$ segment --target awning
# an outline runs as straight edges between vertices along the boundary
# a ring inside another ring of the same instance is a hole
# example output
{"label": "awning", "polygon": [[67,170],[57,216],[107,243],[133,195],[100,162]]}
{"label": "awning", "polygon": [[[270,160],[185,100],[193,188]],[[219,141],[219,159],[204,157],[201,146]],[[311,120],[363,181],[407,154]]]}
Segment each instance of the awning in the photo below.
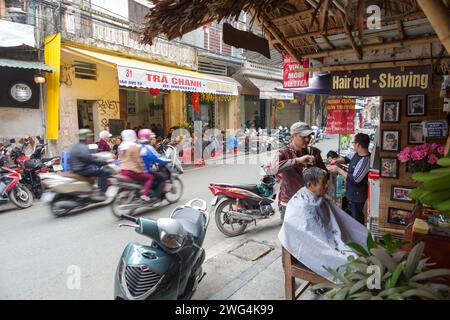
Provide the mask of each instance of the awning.
{"label": "awning", "polygon": [[238,95],[237,84],[232,80],[226,81],[218,77],[193,71],[155,64],[134,59],[70,47],[65,47],[63,50],[73,54],[79,55],[109,64],[117,68],[119,82],[120,86],[129,87],[152,88],[156,88],[168,90],[174,90],[194,92],[218,94],[225,95]]}
{"label": "awning", "polygon": [[35,47],[34,26],[20,23],[17,23],[0,19],[0,47],[16,47],[24,45],[31,47]]}
{"label": "awning", "polygon": [[261,79],[248,77],[248,80],[252,82],[254,86],[258,88],[260,92],[259,99],[267,99],[290,100],[295,99],[293,93],[287,92],[280,92],[275,89],[283,84],[279,81]]}
{"label": "awning", "polygon": [[18,68],[27,69],[34,69],[42,71],[51,72],[56,71],[51,67],[42,62],[28,61],[17,60],[11,59],[6,59],[0,58],[0,67]]}
{"label": "awning", "polygon": [[282,92],[288,92],[300,94],[304,94],[327,95],[331,95],[330,76],[328,73],[327,75],[323,75],[315,77],[309,79],[309,87],[295,89],[295,88],[286,89],[281,86],[276,88],[277,91]]}

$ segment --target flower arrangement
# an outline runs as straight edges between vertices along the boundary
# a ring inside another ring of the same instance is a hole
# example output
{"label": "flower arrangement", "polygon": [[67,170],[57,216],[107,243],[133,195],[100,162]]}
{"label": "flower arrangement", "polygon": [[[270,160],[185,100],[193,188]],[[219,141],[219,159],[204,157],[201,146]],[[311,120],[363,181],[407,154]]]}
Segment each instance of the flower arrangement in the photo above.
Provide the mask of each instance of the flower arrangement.
{"label": "flower arrangement", "polygon": [[425,144],[414,147],[407,147],[400,151],[398,155],[398,160],[403,163],[407,163],[408,171],[412,173],[419,172],[426,172],[439,167],[437,164],[438,159],[444,155],[444,146],[434,143],[432,144]]}

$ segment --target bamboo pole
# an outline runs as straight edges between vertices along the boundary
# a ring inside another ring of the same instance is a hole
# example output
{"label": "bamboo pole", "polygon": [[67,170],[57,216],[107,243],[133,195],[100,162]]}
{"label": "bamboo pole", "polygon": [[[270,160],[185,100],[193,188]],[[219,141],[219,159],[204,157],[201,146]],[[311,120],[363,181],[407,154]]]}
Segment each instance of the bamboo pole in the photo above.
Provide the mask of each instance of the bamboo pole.
{"label": "bamboo pole", "polygon": [[441,0],[432,0],[434,1],[426,0],[417,0],[417,2],[422,9],[432,26],[436,32],[441,42],[445,47],[450,54],[450,15],[448,9]]}
{"label": "bamboo pole", "polygon": [[[413,39],[393,41],[388,43],[364,46],[362,48],[363,53],[366,53],[372,51],[403,47],[407,45],[417,45],[431,43],[435,42],[439,42],[439,38],[436,36],[430,36],[426,37],[422,37]],[[312,59],[324,57],[332,57],[349,55],[354,53],[354,48],[349,49],[331,50],[319,52],[318,53],[310,54],[303,55],[303,58],[308,58]]]}
{"label": "bamboo pole", "polygon": [[[325,72],[348,71],[370,69],[390,68],[397,67],[407,67],[416,66],[429,65],[439,60],[439,58],[426,58],[422,59],[407,60],[397,61],[377,62],[365,63],[353,64],[341,65],[337,65],[324,67],[306,68],[300,68],[298,72]],[[446,58],[450,58],[450,57],[443,57]]]}

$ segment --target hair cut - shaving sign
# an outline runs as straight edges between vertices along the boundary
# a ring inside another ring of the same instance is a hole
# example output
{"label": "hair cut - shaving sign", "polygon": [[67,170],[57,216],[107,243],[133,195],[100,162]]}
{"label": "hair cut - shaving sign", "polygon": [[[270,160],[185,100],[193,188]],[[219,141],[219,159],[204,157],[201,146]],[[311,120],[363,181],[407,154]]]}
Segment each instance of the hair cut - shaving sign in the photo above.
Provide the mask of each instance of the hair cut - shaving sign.
{"label": "hair cut - shaving sign", "polygon": [[333,72],[330,79],[331,83],[332,95],[369,96],[393,95],[422,94],[430,90],[432,82],[432,70],[430,66],[420,66],[418,67],[407,67],[402,70],[401,68],[377,69],[352,71],[351,73],[345,72]]}

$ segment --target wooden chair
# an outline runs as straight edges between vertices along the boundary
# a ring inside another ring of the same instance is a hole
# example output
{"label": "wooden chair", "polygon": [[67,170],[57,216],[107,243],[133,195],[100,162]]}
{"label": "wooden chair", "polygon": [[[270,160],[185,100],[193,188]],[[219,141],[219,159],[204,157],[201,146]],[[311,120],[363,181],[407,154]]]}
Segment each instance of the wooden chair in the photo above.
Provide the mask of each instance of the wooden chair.
{"label": "wooden chair", "polygon": [[[286,300],[297,300],[306,290],[311,284],[326,283],[330,283],[330,281],[317,274],[302,264],[293,257],[288,251],[283,248],[282,252],[284,259],[285,286],[285,294]],[[300,287],[298,293],[296,294],[295,282],[295,278],[301,279],[305,281]]]}

